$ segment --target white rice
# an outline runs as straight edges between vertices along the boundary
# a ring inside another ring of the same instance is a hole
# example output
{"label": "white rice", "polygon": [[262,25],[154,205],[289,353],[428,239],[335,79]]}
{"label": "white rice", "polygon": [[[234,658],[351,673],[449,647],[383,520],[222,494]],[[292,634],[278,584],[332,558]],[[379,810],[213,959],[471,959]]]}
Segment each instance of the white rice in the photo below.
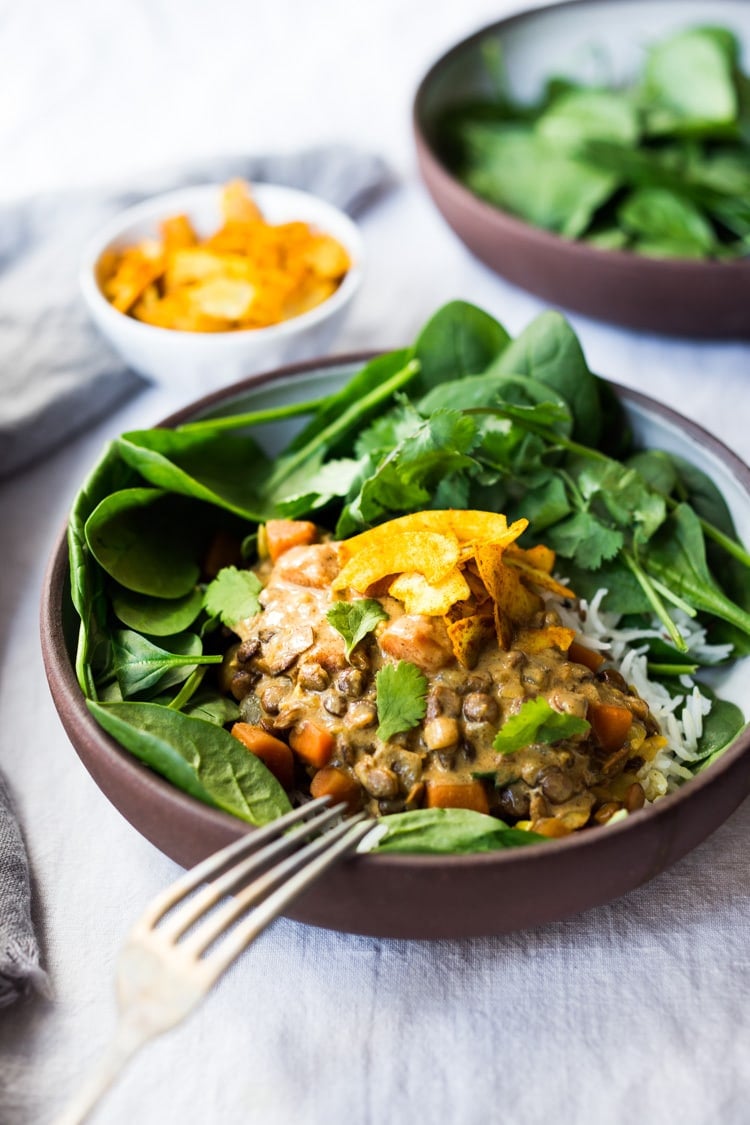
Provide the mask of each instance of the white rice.
{"label": "white rice", "polygon": [[[637,776],[643,787],[648,801],[652,801],[674,789],[693,775],[687,764],[699,760],[698,746],[703,730],[703,720],[711,708],[711,701],[689,674],[678,677],[685,694],[672,696],[663,685],[648,678],[647,645],[638,643],[655,638],[671,641],[662,623],[655,620],[649,628],[637,629],[618,628],[619,615],[602,611],[601,604],[608,591],[601,588],[590,602],[582,598],[575,606],[555,600],[555,605],[564,625],[575,630],[588,647],[601,651],[649,706],[667,743]],[[689,655],[700,661],[717,662],[731,655],[732,645],[707,645],[705,629],[681,610],[673,609],[669,614],[687,645]]]}

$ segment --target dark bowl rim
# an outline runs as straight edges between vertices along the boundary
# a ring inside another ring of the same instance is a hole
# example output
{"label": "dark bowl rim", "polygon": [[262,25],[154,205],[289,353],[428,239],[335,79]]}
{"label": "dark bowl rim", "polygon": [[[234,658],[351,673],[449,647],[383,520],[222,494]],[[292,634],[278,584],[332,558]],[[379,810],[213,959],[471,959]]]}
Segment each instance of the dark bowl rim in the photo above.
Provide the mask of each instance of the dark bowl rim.
{"label": "dark bowl rim", "polygon": [[[46,569],[40,608],[40,627],[43,662],[56,710],[61,714],[58,695],[69,705],[68,726],[118,768],[139,775],[144,787],[156,792],[168,811],[170,805],[190,814],[208,828],[232,828],[237,835],[253,827],[221,810],[204,805],[140,763],[99,726],[89,712],[64,641],[61,616],[62,599],[69,580],[66,522],[57,538]],[[256,376],[252,376],[206,394],[175,411],[153,425],[174,427],[234,396],[296,376],[367,362],[382,351],[361,351],[290,364]],[[638,832],[642,826],[699,797],[733,767],[734,763],[750,749],[750,724],[714,765],[659,801],[602,830],[624,836]],[[687,434],[702,447],[711,451],[727,466],[743,488],[750,494],[750,467],[722,441],[697,424],[656,399],[607,379],[619,399],[638,405]],[[541,857],[539,847],[530,847],[479,853],[434,855],[413,853],[360,854],[360,862],[406,869],[425,870],[446,865],[455,868],[513,863],[536,863]],[[544,846],[545,855],[597,846],[598,830],[547,841]]]}
{"label": "dark bowl rim", "polygon": [[[534,225],[487,201],[470,190],[448,169],[429,138],[424,105],[429,87],[439,72],[455,58],[493,32],[503,31],[544,13],[601,4],[603,0],[561,0],[561,2],[535,5],[484,26],[450,47],[433,62],[419,83],[412,103],[412,126],[417,145],[432,165],[433,172],[440,177],[444,188],[466,206],[474,207],[478,215],[517,236],[523,236],[540,248],[567,254],[578,262],[608,260],[614,263],[636,264],[654,275],[690,275],[707,280],[711,277],[727,277],[729,270],[744,275],[750,268],[750,256],[729,261],[681,258],[653,258],[630,251],[609,249],[593,246],[578,239],[568,239],[559,234]],[[618,3],[626,5],[635,0],[607,0],[608,4]],[[666,0],[677,5],[681,0]]]}

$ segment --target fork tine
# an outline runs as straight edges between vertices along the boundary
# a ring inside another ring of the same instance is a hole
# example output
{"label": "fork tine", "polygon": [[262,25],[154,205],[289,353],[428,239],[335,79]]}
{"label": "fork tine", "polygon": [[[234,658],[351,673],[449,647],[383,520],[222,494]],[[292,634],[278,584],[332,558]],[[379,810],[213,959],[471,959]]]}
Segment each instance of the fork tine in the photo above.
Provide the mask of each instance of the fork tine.
{"label": "fork tine", "polygon": [[[317,850],[319,854],[309,862],[303,859],[304,866],[264,899],[245,920],[235,927],[213,952],[198,963],[209,986],[221,975],[255,938],[266,927],[282,912],[285,907],[313,883],[330,867],[354,848],[372,830],[373,822],[370,817],[352,825],[352,817],[347,823],[338,827],[347,831],[342,836],[336,828],[278,866],[278,870],[307,853],[308,860]],[[234,911],[234,918],[244,913],[252,906],[255,896],[248,895],[241,907]],[[223,931],[222,929],[206,944],[212,944]],[[328,843],[335,832],[339,835],[336,842]],[[257,886],[257,882],[246,890],[253,891]]]}
{"label": "fork tine", "polygon": [[240,851],[238,862],[227,868],[223,874],[212,880],[199,893],[159,926],[158,933],[164,940],[175,941],[183,934],[203,915],[223,898],[245,882],[252,873],[268,865],[271,861],[299,848],[301,841],[307,838],[311,832],[319,832],[340,816],[344,806],[340,804],[323,810],[318,816],[300,823],[291,831],[284,833],[264,847],[252,852],[243,859]]}
{"label": "fork tine", "polygon": [[[199,928],[180,945],[181,952],[188,957],[199,957],[243,914],[251,907],[267,898],[275,886],[302,866],[306,870],[315,867],[316,857],[323,853],[333,852],[336,859],[340,853],[335,847],[336,843],[351,833],[352,827],[360,828],[365,814],[360,813],[335,827],[324,835],[310,842],[267,871],[237,894],[219,910],[208,918]],[[321,870],[328,866],[327,862]]]}
{"label": "fork tine", "polygon": [[139,920],[138,929],[151,928],[171,909],[201,884],[220,872],[231,862],[243,855],[256,849],[294,825],[331,806],[329,798],[321,797],[295,809],[263,827],[247,833],[187,871],[165,890],[153,898]]}

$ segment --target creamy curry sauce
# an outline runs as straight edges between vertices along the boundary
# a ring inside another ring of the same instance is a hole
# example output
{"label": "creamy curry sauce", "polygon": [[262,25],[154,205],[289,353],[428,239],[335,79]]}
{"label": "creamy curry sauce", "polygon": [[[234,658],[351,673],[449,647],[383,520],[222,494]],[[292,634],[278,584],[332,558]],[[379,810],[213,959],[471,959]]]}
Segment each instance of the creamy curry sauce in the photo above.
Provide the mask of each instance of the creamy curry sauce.
{"label": "creamy curry sauce", "polygon": [[[229,653],[225,681],[238,701],[244,719],[285,740],[301,721],[312,720],[329,731],[336,741],[330,764],[347,773],[361,788],[361,805],[371,813],[387,814],[424,806],[427,782],[482,780],[489,811],[511,824],[521,822],[552,836],[606,820],[619,808],[636,809],[644,803],[644,793],[635,776],[661,743],[658,725],[647,707],[616,670],[605,667],[595,672],[554,647],[535,654],[517,646],[502,652],[495,641],[488,644],[471,671],[459,666],[455,658],[443,619],[405,614],[401,603],[387,596],[378,598],[389,617],[346,658],[343,638],[325,619],[335,599],[330,586],[339,569],[335,543],[325,543],[288,549],[275,564],[263,563],[256,569],[265,587],[260,596],[262,612],[236,627],[242,642]],[[555,710],[586,718],[590,703],[615,704],[632,712],[632,724],[623,745],[610,753],[599,746],[593,732],[550,745],[534,744],[508,755],[498,754],[492,744],[499,728],[525,701],[542,695]],[[385,662],[405,659],[417,665],[427,677],[426,715],[420,725],[383,743],[377,736],[375,675]],[[547,607],[531,625],[536,628],[561,622],[554,609]],[[297,765],[309,777],[316,771]]]}

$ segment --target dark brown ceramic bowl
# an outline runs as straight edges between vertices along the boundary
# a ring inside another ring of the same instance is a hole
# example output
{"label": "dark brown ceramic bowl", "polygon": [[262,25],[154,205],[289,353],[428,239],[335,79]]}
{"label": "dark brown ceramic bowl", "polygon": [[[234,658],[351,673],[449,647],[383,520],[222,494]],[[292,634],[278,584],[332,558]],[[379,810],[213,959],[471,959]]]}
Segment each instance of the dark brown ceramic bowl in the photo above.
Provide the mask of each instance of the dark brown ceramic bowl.
{"label": "dark brown ceramic bowl", "polygon": [[[442,938],[498,934],[558,919],[613,899],[652,878],[697,845],[733,812],[750,790],[750,733],[745,732],[719,762],[678,791],[621,823],[534,847],[496,853],[449,857],[390,855],[360,857],[340,865],[296,903],[289,916],[308,923],[356,933],[405,938]],[[100,729],[88,713],[73,666],[77,625],[69,593],[69,572],[65,539],[61,534],[48,568],[41,610],[41,632],[44,661],[53,698],[71,742],[98,786],[135,828],[181,865],[190,866],[248,830],[245,824],[190,797],[140,764]],[[717,440],[672,411],[639,394],[615,387],[640,442],[682,454],[708,471],[726,496],[742,537],[750,540],[750,470]],[[365,357],[352,357],[301,365],[238,384],[203,399],[166,419],[164,425],[175,425],[198,416],[267,407],[318,396],[340,387]],[[739,664],[719,690],[739,703],[748,696],[750,669]],[[268,452],[276,452],[290,436],[292,422],[266,432]]]}
{"label": "dark brown ceramic bowl", "polygon": [[[556,305],[631,328],[690,337],[719,338],[750,338],[750,260],[727,262],[651,259],[629,252],[601,250],[536,228],[480,199],[458,181],[441,160],[434,122],[445,108],[489,91],[481,54],[482,44],[489,39],[500,42],[511,90],[523,100],[533,100],[550,73],[573,73],[590,80],[593,49],[602,48],[616,75],[631,75],[639,64],[644,44],[681,27],[706,22],[706,6],[683,0],[572,0],[559,5],[526,11],[493,24],[458,44],[436,62],[422,81],[415,98],[413,121],[419,166],[426,185],[441,214],[470,250],[500,275]],[[710,22],[731,27],[745,44],[750,46],[750,6],[743,0],[713,0]]]}

